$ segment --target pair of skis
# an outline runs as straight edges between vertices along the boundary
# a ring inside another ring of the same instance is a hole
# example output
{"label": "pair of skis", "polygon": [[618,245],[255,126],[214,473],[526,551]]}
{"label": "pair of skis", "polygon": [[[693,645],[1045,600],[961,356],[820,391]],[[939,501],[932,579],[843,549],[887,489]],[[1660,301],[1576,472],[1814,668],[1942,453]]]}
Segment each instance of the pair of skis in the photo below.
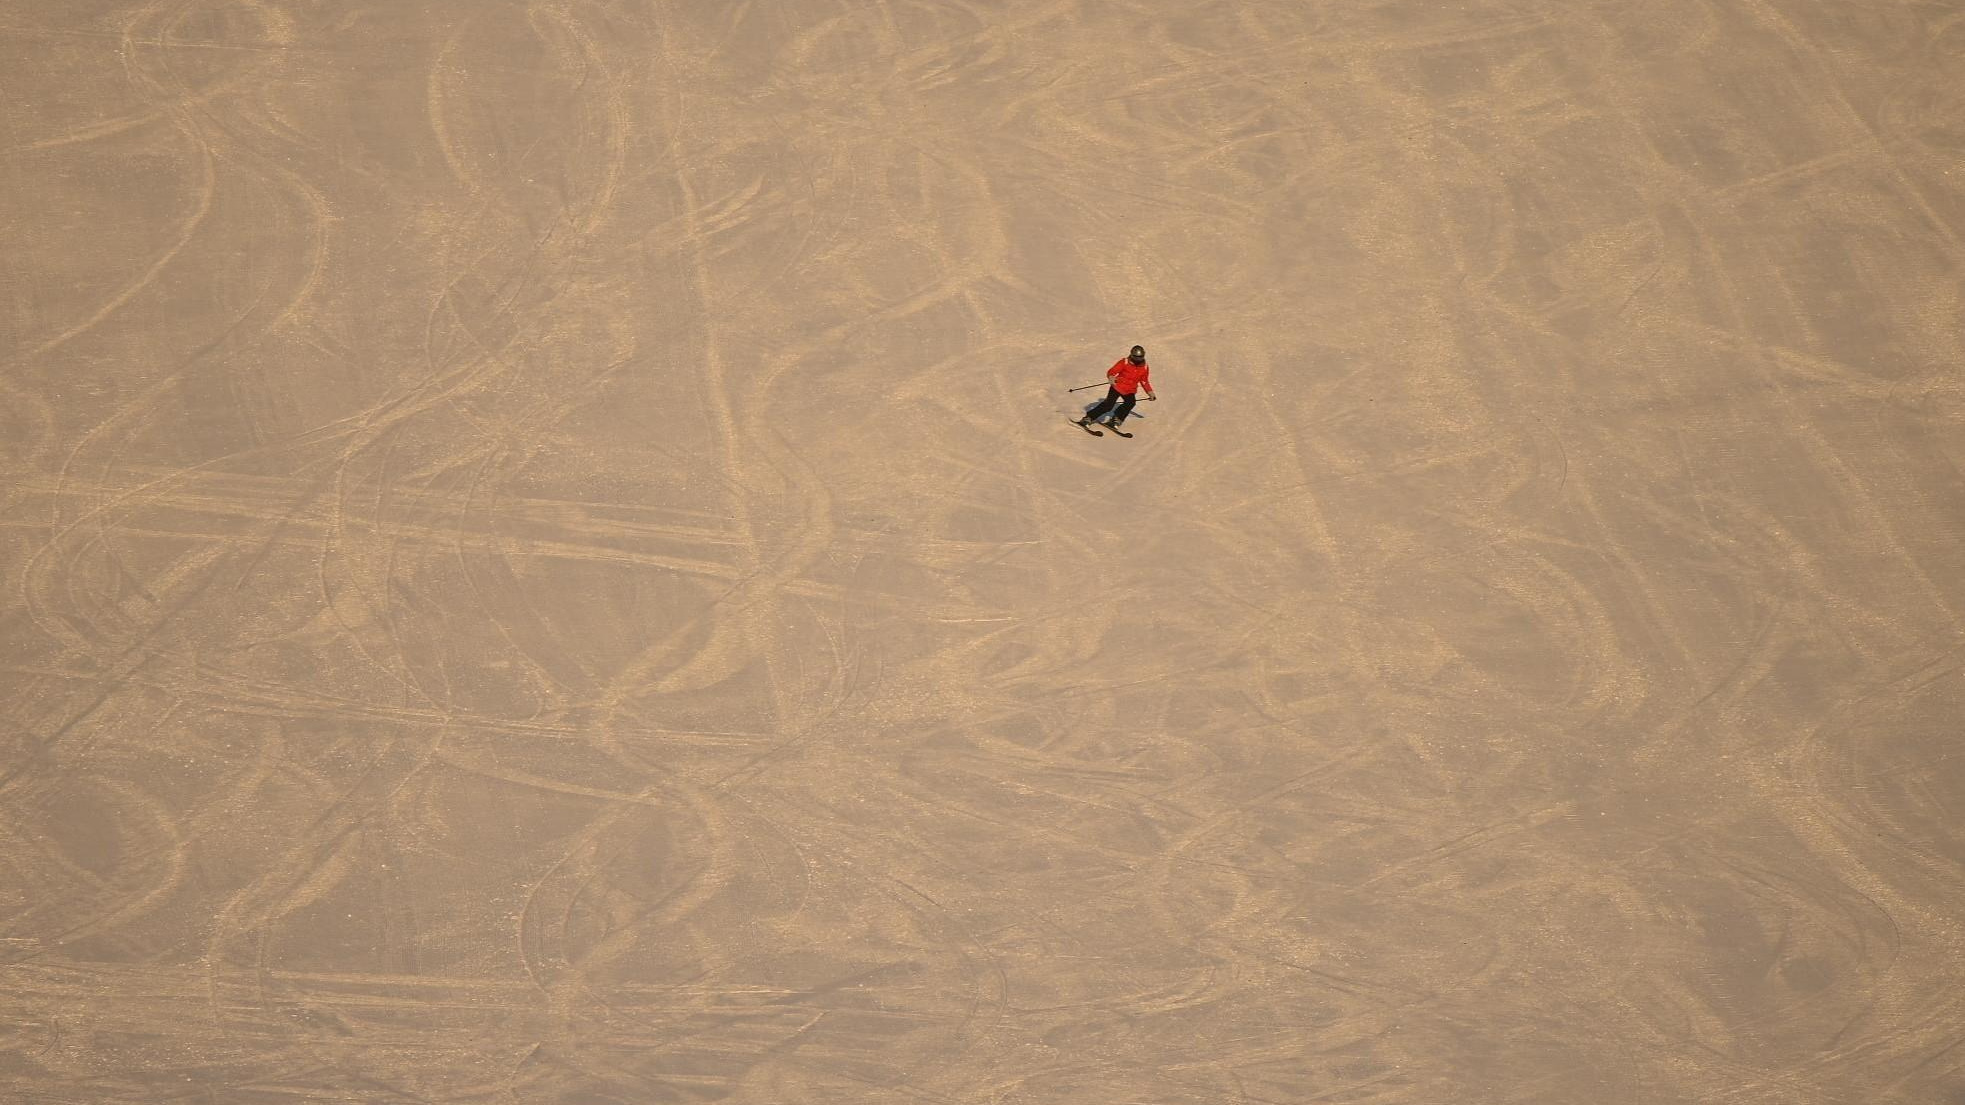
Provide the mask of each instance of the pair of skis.
{"label": "pair of skis", "polygon": [[1068,418],[1071,424],[1083,430],[1093,436],[1103,436],[1103,431],[1093,426],[1102,425],[1116,435],[1125,438],[1132,438],[1133,434],[1122,430],[1110,423],[1096,424],[1080,420],[1072,420]]}

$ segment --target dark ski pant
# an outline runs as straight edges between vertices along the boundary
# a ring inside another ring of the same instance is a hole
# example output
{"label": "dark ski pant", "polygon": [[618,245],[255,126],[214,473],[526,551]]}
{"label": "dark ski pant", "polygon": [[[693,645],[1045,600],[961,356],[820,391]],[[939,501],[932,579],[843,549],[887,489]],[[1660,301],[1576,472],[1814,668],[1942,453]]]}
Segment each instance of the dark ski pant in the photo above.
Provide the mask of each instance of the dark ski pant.
{"label": "dark ski pant", "polygon": [[1117,409],[1112,418],[1111,424],[1116,426],[1123,422],[1135,406],[1137,399],[1137,394],[1121,395],[1116,389],[1109,387],[1108,394],[1084,417],[1087,422],[1097,422],[1117,405]]}

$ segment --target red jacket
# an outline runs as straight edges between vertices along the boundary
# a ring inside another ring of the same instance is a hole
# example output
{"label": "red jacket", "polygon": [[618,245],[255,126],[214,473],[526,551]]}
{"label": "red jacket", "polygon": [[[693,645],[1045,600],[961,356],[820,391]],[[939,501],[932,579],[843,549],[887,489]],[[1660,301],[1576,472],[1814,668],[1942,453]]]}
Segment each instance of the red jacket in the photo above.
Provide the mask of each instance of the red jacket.
{"label": "red jacket", "polygon": [[1149,378],[1149,367],[1145,362],[1135,365],[1126,358],[1121,358],[1106,372],[1112,388],[1122,395],[1133,395],[1137,389],[1143,387],[1148,395],[1154,394]]}

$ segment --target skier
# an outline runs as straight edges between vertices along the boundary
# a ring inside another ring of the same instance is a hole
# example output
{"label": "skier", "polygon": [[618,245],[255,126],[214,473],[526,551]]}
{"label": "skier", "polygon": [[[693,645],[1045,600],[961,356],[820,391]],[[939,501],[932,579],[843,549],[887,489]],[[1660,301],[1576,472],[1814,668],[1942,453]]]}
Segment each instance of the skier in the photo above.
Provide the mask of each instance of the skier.
{"label": "skier", "polygon": [[1127,356],[1115,362],[1106,374],[1110,383],[1107,395],[1080,420],[1075,420],[1077,425],[1088,429],[1108,413],[1112,412],[1108,425],[1117,433],[1125,433],[1118,429],[1136,404],[1138,390],[1143,389],[1148,400],[1155,401],[1156,397],[1149,378],[1149,369],[1143,347],[1135,344]]}

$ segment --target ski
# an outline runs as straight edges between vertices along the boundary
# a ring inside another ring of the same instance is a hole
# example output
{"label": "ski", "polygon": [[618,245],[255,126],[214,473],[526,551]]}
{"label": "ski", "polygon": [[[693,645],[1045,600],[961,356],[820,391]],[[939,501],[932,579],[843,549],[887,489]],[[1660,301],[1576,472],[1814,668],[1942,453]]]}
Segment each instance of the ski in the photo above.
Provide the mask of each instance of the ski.
{"label": "ski", "polygon": [[1103,436],[1103,432],[1082,421],[1069,419],[1067,415],[1068,422],[1093,436]]}
{"label": "ski", "polygon": [[1135,434],[1124,431],[1107,422],[1106,428],[1116,435],[1125,438],[1132,438]]}

